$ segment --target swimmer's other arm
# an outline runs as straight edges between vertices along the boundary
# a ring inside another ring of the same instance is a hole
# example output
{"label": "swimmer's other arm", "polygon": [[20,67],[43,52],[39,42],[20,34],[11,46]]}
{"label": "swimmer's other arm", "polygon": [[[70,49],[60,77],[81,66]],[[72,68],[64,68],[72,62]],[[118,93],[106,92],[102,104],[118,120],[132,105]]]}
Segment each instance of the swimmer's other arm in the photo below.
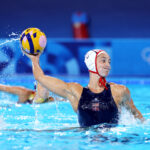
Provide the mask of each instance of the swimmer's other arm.
{"label": "swimmer's other arm", "polygon": [[124,92],[123,96],[124,94],[123,99],[123,103],[121,104],[125,104],[124,105],[127,109],[131,111],[131,113],[135,116],[133,117],[140,119],[143,123],[145,120],[145,119],[142,115],[140,111],[138,110],[134,104],[134,103],[131,97],[130,92],[128,88],[125,88]]}

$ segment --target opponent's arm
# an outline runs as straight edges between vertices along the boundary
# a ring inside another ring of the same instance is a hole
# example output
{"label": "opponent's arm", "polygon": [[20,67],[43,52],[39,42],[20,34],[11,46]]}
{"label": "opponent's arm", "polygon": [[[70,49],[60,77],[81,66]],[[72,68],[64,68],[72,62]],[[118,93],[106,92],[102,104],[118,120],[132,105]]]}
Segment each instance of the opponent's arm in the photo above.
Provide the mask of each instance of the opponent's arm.
{"label": "opponent's arm", "polygon": [[19,95],[17,96],[21,95],[25,94],[24,93],[28,91],[33,91],[20,86],[12,86],[4,85],[0,84],[0,91],[1,91],[9,93],[16,95]]}
{"label": "opponent's arm", "polygon": [[37,83],[36,90],[36,96],[41,98],[46,99],[49,97],[49,90],[41,85],[38,81]]}
{"label": "opponent's arm", "polygon": [[19,86],[12,86],[4,85],[0,84],[0,91],[6,92],[12,94],[17,95],[19,98],[18,103],[25,103],[27,100],[30,94],[34,92],[35,91]]}

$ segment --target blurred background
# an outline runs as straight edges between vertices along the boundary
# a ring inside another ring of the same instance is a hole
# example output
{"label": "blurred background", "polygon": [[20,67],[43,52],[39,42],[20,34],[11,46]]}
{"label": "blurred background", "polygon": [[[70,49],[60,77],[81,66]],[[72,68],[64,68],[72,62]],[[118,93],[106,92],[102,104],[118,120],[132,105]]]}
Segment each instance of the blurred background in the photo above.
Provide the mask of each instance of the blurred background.
{"label": "blurred background", "polygon": [[87,51],[94,48],[105,49],[111,57],[112,61],[111,63],[112,67],[110,74],[110,76],[127,76],[150,77],[150,0],[73,0],[9,0],[1,1],[0,10],[0,74],[3,75],[26,74],[32,74],[31,63],[26,57],[22,55],[20,48],[19,39],[18,39],[23,30],[30,27],[35,27],[40,29],[47,35],[47,46],[41,57],[40,63],[42,68],[46,74],[71,75],[88,75],[88,71],[84,63],[84,56]]}

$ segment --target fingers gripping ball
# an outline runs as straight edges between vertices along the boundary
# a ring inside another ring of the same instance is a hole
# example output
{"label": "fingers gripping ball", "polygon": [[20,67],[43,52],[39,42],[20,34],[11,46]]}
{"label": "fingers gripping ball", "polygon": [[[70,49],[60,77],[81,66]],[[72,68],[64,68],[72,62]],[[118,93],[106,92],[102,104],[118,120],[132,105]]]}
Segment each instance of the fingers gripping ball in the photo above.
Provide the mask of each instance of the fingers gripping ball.
{"label": "fingers gripping ball", "polygon": [[47,40],[45,35],[40,29],[36,28],[29,28],[25,30],[24,30],[21,35],[20,38],[20,40],[22,51],[28,54],[34,55],[38,55],[38,54],[42,53],[46,45]]}

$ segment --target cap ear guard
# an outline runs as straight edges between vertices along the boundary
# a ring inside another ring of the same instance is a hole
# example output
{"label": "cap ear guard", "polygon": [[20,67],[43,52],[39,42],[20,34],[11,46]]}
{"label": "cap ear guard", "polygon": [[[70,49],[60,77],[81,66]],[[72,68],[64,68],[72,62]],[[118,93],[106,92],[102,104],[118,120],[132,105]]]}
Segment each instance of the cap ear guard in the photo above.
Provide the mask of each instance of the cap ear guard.
{"label": "cap ear guard", "polygon": [[89,71],[91,71],[96,72],[95,63],[96,51],[95,53],[92,49],[91,51],[87,52],[85,56],[85,60],[84,61]]}
{"label": "cap ear guard", "polygon": [[90,72],[97,73],[96,66],[97,65],[96,60],[97,55],[98,55],[102,52],[104,51],[99,49],[93,49],[95,50],[91,50],[87,52],[85,56],[85,60],[84,61],[87,67]]}

